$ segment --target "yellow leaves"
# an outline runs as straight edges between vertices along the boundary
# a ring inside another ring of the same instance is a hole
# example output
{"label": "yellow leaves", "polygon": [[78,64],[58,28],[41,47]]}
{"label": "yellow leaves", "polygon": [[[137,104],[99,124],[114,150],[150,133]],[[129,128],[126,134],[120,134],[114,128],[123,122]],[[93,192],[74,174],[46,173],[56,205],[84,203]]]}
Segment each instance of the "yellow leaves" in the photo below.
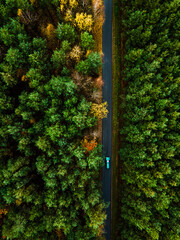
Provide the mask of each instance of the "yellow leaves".
{"label": "yellow leaves", "polygon": [[64,5],[62,4],[60,4],[60,9],[62,13],[64,9]]}
{"label": "yellow leaves", "polygon": [[55,28],[53,24],[49,23],[46,25],[42,25],[41,28],[41,35],[47,39],[47,48],[50,49],[55,49],[57,46],[57,41],[55,37]]}
{"label": "yellow leaves", "polygon": [[93,103],[91,107],[91,113],[99,119],[101,119],[106,118],[108,113],[107,106],[107,102],[106,102],[99,104]]}
{"label": "yellow leaves", "polygon": [[[2,215],[2,214],[6,215],[8,212],[8,210],[6,209],[0,209],[0,215]],[[0,216],[0,217],[1,217],[2,216]]]}
{"label": "yellow leaves", "polygon": [[95,47],[96,51],[101,52],[102,50],[102,30],[104,19],[104,15],[103,0],[92,0],[93,12],[94,20],[93,28],[92,32],[95,40]]}
{"label": "yellow leaves", "polygon": [[23,9],[18,9],[17,14],[19,17],[22,16],[23,11],[21,10]]}
{"label": "yellow leaves", "polygon": [[91,50],[87,50],[85,57],[86,56],[87,57],[92,51]]}
{"label": "yellow leaves", "polygon": [[54,32],[55,28],[56,27],[52,26],[54,25],[49,23],[46,28],[45,31],[45,33],[48,39],[50,39],[54,38],[55,34]]}
{"label": "yellow leaves", "polygon": [[4,214],[6,215],[8,213],[7,209],[4,209]]}
{"label": "yellow leaves", "polygon": [[37,3],[37,0],[30,0],[31,4],[33,5]]}
{"label": "yellow leaves", "polygon": [[65,21],[70,22],[71,22],[81,30],[90,31],[88,32],[92,31],[93,21],[92,15],[88,14],[81,12],[83,13],[76,13],[76,17],[75,18],[73,17],[75,13],[74,9],[76,9],[78,5],[78,1],[76,0],[59,0],[60,2],[60,8],[61,12],[64,12],[64,17]]}
{"label": "yellow leaves", "polygon": [[16,71],[16,74],[18,78],[23,76],[23,74],[24,76],[27,70],[25,69],[19,69],[19,67]]}
{"label": "yellow leaves", "polygon": [[144,192],[147,197],[152,198],[156,195],[156,192],[149,188],[142,187],[142,191]]}
{"label": "yellow leaves", "polygon": [[99,226],[99,231],[98,229],[97,237],[99,237],[99,239],[104,239],[105,240],[105,238],[103,238],[104,229],[104,225],[100,225],[102,226]]}
{"label": "yellow leaves", "polygon": [[[0,225],[2,224],[2,220],[1,219],[4,217],[2,216],[3,214],[6,215],[8,213],[9,209],[10,208],[6,208],[4,209],[0,209]],[[4,236],[3,239],[6,239],[6,236]]]}
{"label": "yellow leaves", "polygon": [[67,7],[69,4],[69,6],[71,9],[75,9],[78,5],[78,1],[76,0],[68,0],[70,1],[66,0],[60,0],[60,8],[61,12],[63,12],[65,7]]}
{"label": "yellow leaves", "polygon": [[26,77],[28,76],[24,75],[21,77],[21,81],[26,82],[28,78]]}
{"label": "yellow leaves", "polygon": [[157,179],[158,178],[162,179],[163,178],[163,174],[161,172],[157,171],[156,171],[154,175]]}
{"label": "yellow leaves", "polygon": [[17,14],[19,17],[21,16],[23,12],[22,9],[18,9]]}
{"label": "yellow leaves", "polygon": [[75,60],[76,62],[80,61],[80,58],[82,53],[80,47],[76,45],[75,47],[74,45],[74,47],[70,53],[69,55],[71,59]]}
{"label": "yellow leaves", "polygon": [[75,0],[69,0],[69,6],[72,8],[76,8],[78,6],[78,2]]}
{"label": "yellow leaves", "polygon": [[26,70],[24,69],[17,69],[17,77],[21,78],[21,81],[26,82],[28,79],[26,75]]}
{"label": "yellow leaves", "polygon": [[66,20],[64,21],[71,22],[74,20],[72,15],[72,11],[69,9],[67,9],[64,19]]}
{"label": "yellow leaves", "polygon": [[67,2],[69,1],[65,0],[59,0],[60,2],[60,9],[62,13],[64,9],[64,5],[67,5]]}
{"label": "yellow leaves", "polygon": [[169,181],[169,184],[172,186],[176,187],[177,186],[177,182],[173,181],[175,180],[170,180],[172,181]]}
{"label": "yellow leaves", "polygon": [[79,28],[81,30],[89,31],[89,33],[92,29],[93,22],[92,15],[88,15],[85,13],[76,13],[75,24],[76,22],[76,24]]}
{"label": "yellow leaves", "polygon": [[36,122],[34,118],[33,118],[29,120],[30,124],[34,124]]}
{"label": "yellow leaves", "polygon": [[19,206],[22,204],[22,200],[17,199],[16,201],[16,205]]}
{"label": "yellow leaves", "polygon": [[67,5],[68,0],[60,0],[60,3],[64,5]]}

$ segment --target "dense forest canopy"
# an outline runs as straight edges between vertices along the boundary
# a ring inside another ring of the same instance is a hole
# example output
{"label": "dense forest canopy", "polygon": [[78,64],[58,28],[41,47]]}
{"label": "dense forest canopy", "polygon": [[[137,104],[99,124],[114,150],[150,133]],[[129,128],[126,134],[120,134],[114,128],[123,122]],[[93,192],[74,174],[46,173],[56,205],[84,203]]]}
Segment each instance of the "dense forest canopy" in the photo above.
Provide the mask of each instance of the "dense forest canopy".
{"label": "dense forest canopy", "polygon": [[94,48],[95,42],[92,35],[93,21],[93,13],[91,7],[91,1],[63,0],[0,0],[0,239],[30,240],[34,239],[67,239],[71,240],[100,239],[101,231],[105,217],[105,207],[101,196],[99,176],[99,170],[102,165],[101,147],[91,133],[95,127],[99,118],[104,117],[103,112],[98,110],[97,106],[101,105],[98,98],[98,86],[94,82],[98,75],[101,64],[100,54]]}
{"label": "dense forest canopy", "polygon": [[178,223],[179,215],[179,192],[178,188],[179,184],[179,156],[180,148],[179,144],[180,140],[179,131],[180,130],[179,119],[180,114],[179,109],[180,83],[179,56],[180,44],[179,40],[180,32],[180,0],[155,0],[143,1],[139,0],[127,1],[125,0],[121,2],[121,12],[123,15],[123,20],[120,24],[123,29],[123,35],[126,40],[125,49],[125,62],[123,76],[123,80],[126,86],[124,92],[122,109],[123,117],[123,127],[120,133],[123,144],[120,150],[120,157],[123,163],[122,188],[120,196],[122,198],[121,203],[121,217],[119,224],[119,240],[180,240]]}

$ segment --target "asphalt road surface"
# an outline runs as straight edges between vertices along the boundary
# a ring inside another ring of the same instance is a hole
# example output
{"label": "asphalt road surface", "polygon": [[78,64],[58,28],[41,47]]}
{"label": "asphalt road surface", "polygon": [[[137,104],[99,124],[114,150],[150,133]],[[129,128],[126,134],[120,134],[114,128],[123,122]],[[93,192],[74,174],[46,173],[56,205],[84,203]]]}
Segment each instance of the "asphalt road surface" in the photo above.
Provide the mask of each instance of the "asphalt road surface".
{"label": "asphalt road surface", "polygon": [[111,160],[110,161],[110,169],[106,169],[106,165],[103,167],[102,172],[102,192],[104,201],[110,203],[109,207],[107,209],[107,219],[105,223],[105,234],[106,240],[110,240],[111,238],[111,180],[112,158],[112,3],[113,5],[112,0],[104,0],[104,5],[105,21],[103,27],[103,51],[104,55],[103,64],[103,79],[104,83],[103,90],[103,101],[107,101],[108,105],[108,109],[109,113],[107,118],[103,119],[102,125],[103,129],[102,138],[104,162],[106,156],[109,156]]}

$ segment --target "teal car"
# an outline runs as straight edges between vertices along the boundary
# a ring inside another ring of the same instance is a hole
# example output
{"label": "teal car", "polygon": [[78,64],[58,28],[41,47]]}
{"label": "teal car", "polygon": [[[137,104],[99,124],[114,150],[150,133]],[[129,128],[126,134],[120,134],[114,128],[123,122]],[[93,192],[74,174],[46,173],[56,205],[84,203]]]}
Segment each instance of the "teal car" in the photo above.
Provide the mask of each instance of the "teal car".
{"label": "teal car", "polygon": [[110,167],[110,157],[106,157],[106,168],[109,169]]}

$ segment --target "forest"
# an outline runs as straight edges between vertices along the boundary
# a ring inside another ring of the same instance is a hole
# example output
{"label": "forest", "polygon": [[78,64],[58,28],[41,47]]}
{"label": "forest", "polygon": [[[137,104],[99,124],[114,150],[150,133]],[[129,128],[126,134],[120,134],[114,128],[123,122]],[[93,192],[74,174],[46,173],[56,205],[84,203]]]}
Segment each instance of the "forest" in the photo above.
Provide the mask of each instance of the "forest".
{"label": "forest", "polygon": [[[146,1],[138,0],[122,0],[117,3],[120,9],[116,9],[116,19],[120,19],[119,23],[121,35],[125,42],[123,63],[121,60],[123,75],[119,81],[123,81],[123,93],[119,98],[121,102],[121,108],[118,113],[123,126],[120,130],[120,137],[121,145],[119,153],[122,168],[121,183],[121,190],[119,193],[120,209],[119,214],[117,239],[122,240],[180,240],[178,220],[180,216],[179,207],[179,167],[180,137],[179,133],[180,127],[179,120],[180,72],[179,68],[180,64],[179,57],[180,44],[179,40],[180,32],[180,0],[150,0]],[[117,17],[121,12],[121,18]]]}
{"label": "forest", "polygon": [[0,239],[31,240],[63,239],[72,240],[101,239],[104,221],[106,217],[105,210],[106,206],[102,199],[100,175],[100,170],[103,164],[102,152],[100,142],[100,135],[97,130],[98,122],[107,115],[106,103],[102,103],[100,91],[103,83],[100,74],[102,64],[101,55],[97,50],[95,41],[92,33],[93,31],[95,15],[92,8],[92,2],[88,0],[0,0]]}
{"label": "forest", "polygon": [[[102,54],[101,49],[102,33],[100,29],[103,19],[96,20],[100,10],[93,8],[94,0],[0,0],[0,239],[15,240],[102,240],[107,206],[102,200],[101,183],[101,169],[103,165],[100,125],[102,119],[107,116],[107,103],[102,101]],[[117,113],[119,146],[118,179],[118,190],[115,194],[117,199],[115,240],[180,240],[180,232],[178,222],[180,216],[179,205],[179,171],[180,139],[179,130],[180,62],[179,58],[180,46],[180,0],[114,0],[115,21],[119,28],[115,54],[119,62],[118,71],[119,80],[118,91]]]}

